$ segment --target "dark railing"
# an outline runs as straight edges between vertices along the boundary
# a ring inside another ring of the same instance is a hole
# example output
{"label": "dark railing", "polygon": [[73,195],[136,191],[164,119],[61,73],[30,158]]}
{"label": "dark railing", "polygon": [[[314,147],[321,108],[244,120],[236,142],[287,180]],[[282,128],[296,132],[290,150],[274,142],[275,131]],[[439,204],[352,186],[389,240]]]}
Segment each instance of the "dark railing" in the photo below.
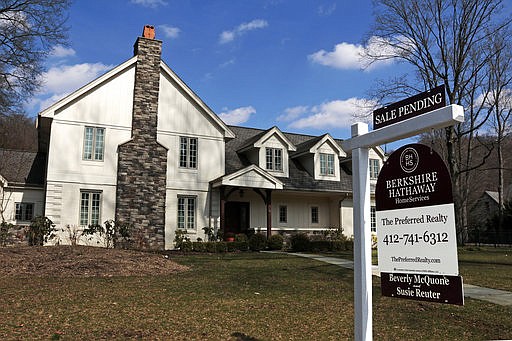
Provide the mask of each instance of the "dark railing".
{"label": "dark railing", "polygon": [[465,243],[470,243],[478,245],[494,245],[496,246],[501,245],[505,245],[512,246],[512,231],[495,231],[483,230],[476,228],[468,228],[466,231],[466,237]]}

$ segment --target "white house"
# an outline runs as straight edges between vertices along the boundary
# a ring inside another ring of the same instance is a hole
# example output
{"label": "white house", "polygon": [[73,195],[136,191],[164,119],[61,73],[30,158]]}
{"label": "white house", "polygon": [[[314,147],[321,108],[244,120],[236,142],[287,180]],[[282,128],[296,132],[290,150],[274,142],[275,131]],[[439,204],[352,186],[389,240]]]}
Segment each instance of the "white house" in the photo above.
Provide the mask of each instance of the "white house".
{"label": "white house", "polygon": [[[35,202],[34,213],[47,215],[57,226],[85,226],[113,219],[133,224],[139,237],[144,239],[149,249],[171,249],[176,229],[185,229],[192,240],[205,237],[204,226],[241,234],[251,228],[270,234],[297,231],[311,232],[324,230],[329,227],[342,227],[347,235],[352,235],[352,173],[350,156],[341,148],[341,141],[329,135],[315,136],[287,133],[274,126],[266,130],[226,125],[161,59],[161,42],[154,38],[154,29],[147,25],[135,44],[133,57],[40,113],[38,119],[40,154],[46,156],[44,178],[39,188],[44,206],[38,212],[39,199],[26,199]],[[370,151],[370,175],[375,181],[385,156],[380,147]],[[13,202],[18,207],[25,206],[25,199],[16,197]]]}

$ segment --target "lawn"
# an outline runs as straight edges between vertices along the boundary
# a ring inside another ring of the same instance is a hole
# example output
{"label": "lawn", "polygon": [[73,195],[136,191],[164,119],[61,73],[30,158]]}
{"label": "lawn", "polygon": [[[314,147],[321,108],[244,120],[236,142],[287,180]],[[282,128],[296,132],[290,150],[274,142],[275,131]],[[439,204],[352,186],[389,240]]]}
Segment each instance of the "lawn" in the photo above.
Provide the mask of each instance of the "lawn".
{"label": "lawn", "polygon": [[[237,253],[216,255],[170,255],[172,260],[189,267],[186,271],[151,276],[75,277],[0,276],[0,338],[9,340],[18,339],[131,339],[194,340],[344,340],[353,338],[353,271],[311,260],[280,254],[252,253]],[[468,299],[464,307],[403,300],[381,297],[378,278],[374,278],[373,331],[375,340],[439,340],[512,339],[512,307],[505,307]]]}

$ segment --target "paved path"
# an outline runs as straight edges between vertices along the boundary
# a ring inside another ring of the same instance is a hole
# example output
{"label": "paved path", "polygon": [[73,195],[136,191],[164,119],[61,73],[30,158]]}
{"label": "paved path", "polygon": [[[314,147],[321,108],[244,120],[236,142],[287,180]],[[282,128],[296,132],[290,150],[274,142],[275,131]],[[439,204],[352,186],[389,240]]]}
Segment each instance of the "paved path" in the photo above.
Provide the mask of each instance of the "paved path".
{"label": "paved path", "polygon": [[[476,286],[468,284],[464,284],[464,296],[470,298],[486,301],[499,305],[512,306],[512,292]],[[339,258],[313,254],[299,253],[288,253],[296,256],[309,258],[346,268],[353,269],[354,267],[353,261]],[[373,264],[372,269],[373,275],[380,277],[380,273],[377,266]]]}

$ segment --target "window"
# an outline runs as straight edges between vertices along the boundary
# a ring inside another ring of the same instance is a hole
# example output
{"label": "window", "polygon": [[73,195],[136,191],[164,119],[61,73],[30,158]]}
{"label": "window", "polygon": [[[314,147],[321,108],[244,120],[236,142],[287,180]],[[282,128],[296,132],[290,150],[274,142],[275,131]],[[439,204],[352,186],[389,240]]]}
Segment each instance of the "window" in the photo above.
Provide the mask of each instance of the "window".
{"label": "window", "polygon": [[379,159],[369,159],[369,164],[370,178],[373,179],[377,179],[380,170],[380,166]]}
{"label": "window", "polygon": [[183,168],[189,168],[193,169],[197,168],[197,160],[198,142],[197,138],[185,137],[180,137],[180,149],[179,166]]}
{"label": "window", "polygon": [[311,223],[315,224],[319,223],[319,208],[315,206],[314,206],[312,207],[311,208]]}
{"label": "window", "polygon": [[196,197],[178,197],[178,228],[183,229],[195,229],[195,219],[196,201]]}
{"label": "window", "polygon": [[283,205],[282,205],[280,206],[279,207],[279,222],[282,223],[287,223],[287,206]]}
{"label": "window", "polygon": [[282,171],[282,149],[274,148],[266,148],[266,169],[269,170],[278,171]]}
{"label": "window", "polygon": [[15,219],[18,221],[30,221],[33,219],[34,205],[33,203],[16,203]]}
{"label": "window", "polygon": [[84,145],[83,152],[83,160],[103,161],[104,155],[104,138],[105,132],[104,128],[92,127],[85,127]]}
{"label": "window", "polygon": [[370,209],[370,214],[371,228],[371,232],[376,232],[376,208],[375,206],[371,206]]}
{"label": "window", "polygon": [[334,175],[334,154],[330,154],[320,153],[320,174],[323,175]]}
{"label": "window", "polygon": [[80,196],[81,196],[80,203],[80,226],[99,225],[100,223],[100,216],[101,196],[101,192],[93,191],[81,191]]}

